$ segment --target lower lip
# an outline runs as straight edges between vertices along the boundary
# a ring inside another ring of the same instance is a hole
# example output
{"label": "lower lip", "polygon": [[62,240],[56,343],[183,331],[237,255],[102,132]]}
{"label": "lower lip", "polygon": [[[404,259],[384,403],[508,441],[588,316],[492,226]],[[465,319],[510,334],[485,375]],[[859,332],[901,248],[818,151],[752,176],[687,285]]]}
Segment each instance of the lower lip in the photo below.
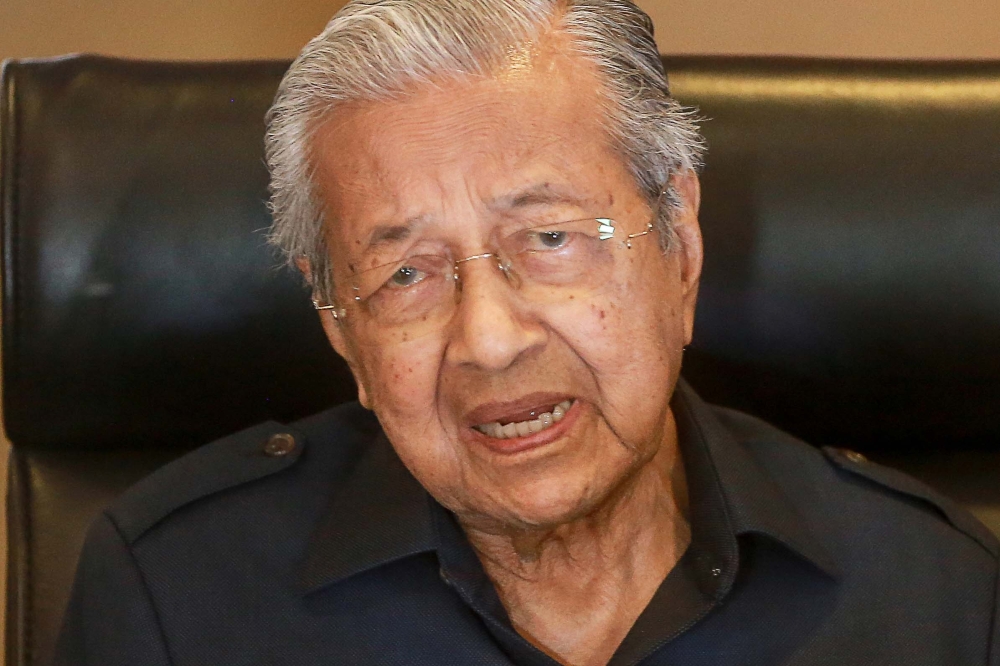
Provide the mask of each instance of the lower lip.
{"label": "lower lip", "polygon": [[522,437],[503,439],[489,437],[474,428],[471,429],[475,441],[483,445],[494,453],[504,455],[512,455],[539,448],[551,443],[565,436],[578,418],[582,410],[582,406],[580,400],[575,400],[562,419],[545,430]]}

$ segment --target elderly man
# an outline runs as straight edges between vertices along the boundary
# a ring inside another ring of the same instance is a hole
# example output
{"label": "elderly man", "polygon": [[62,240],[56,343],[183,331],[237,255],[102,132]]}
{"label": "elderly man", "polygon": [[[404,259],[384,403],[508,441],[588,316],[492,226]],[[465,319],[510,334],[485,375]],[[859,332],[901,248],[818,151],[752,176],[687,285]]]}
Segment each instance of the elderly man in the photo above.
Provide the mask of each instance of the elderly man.
{"label": "elderly man", "polygon": [[325,332],[357,379],[360,401],[290,426],[266,424],[196,451],[143,482],[104,514],[90,533],[60,645],[58,665],[315,664],[1000,664],[997,610],[998,545],[975,520],[906,477],[810,448],[750,417],[706,406],[678,379],[684,347],[691,338],[702,252],[698,223],[700,139],[690,115],[670,98],[648,18],[627,0],[359,0],[348,5],[303,52],[285,77],[269,119],[268,148],[275,219],[273,238],[307,277]]}

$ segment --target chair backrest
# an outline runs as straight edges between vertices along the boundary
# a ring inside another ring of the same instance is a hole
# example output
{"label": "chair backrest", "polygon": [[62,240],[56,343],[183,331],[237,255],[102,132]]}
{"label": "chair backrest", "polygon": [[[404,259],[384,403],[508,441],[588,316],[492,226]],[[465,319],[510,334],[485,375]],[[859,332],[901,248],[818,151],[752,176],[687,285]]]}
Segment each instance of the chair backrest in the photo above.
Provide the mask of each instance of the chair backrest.
{"label": "chair backrest", "polygon": [[733,58],[671,58],[668,63],[676,96],[699,106],[710,148],[703,177],[702,225],[707,249],[695,340],[686,370],[703,394],[763,416],[814,443],[856,447],[867,450],[1000,449],[1000,62],[936,63]]}
{"label": "chair backrest", "polygon": [[349,375],[326,343],[302,285],[267,247],[267,175],[263,160],[264,115],[287,63],[195,64],[141,63],[93,57],[8,63],[3,75],[2,137],[3,349],[4,427],[13,447],[10,471],[8,664],[47,664],[85,529],[97,511],[128,485],[180,452],[265,419],[295,419],[355,395]]}
{"label": "chair backrest", "polygon": [[[0,197],[2,201],[4,425],[11,443],[7,665],[47,664],[85,526],[102,506],[138,477],[186,449],[267,417],[288,420],[353,396],[351,378],[326,345],[298,279],[280,270],[264,242],[266,175],[262,160],[263,117],[286,63],[205,64],[135,63],[88,56],[7,64],[0,107]],[[1000,63],[895,63],[743,58],[668,58],[675,96],[701,108],[710,149],[703,177],[703,222],[707,256],[694,343],[686,355],[685,374],[706,397],[759,414],[810,440],[891,456],[949,489],[1000,524],[1000,256]]]}

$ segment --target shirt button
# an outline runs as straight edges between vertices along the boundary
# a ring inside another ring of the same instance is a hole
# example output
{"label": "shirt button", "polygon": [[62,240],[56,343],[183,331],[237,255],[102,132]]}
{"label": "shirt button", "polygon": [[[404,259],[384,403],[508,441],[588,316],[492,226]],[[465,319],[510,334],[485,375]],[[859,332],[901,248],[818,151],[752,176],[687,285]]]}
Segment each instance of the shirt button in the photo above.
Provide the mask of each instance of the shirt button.
{"label": "shirt button", "polygon": [[296,447],[296,441],[293,435],[286,433],[279,433],[273,435],[268,439],[263,448],[263,452],[270,457],[282,457],[286,456],[294,451]]}

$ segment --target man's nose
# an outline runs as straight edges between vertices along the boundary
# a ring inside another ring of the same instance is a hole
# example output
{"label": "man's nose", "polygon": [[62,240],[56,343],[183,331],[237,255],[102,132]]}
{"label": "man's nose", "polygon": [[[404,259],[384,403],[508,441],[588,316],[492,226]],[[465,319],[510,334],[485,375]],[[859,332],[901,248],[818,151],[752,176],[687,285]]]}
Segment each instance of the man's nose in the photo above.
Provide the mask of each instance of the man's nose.
{"label": "man's nose", "polygon": [[527,304],[522,302],[516,288],[518,278],[499,267],[499,262],[495,256],[482,256],[481,260],[464,262],[460,268],[461,278],[455,316],[453,318],[446,358],[452,363],[473,365],[485,370],[499,371],[509,367],[519,358],[544,345],[547,338],[546,328]]}

